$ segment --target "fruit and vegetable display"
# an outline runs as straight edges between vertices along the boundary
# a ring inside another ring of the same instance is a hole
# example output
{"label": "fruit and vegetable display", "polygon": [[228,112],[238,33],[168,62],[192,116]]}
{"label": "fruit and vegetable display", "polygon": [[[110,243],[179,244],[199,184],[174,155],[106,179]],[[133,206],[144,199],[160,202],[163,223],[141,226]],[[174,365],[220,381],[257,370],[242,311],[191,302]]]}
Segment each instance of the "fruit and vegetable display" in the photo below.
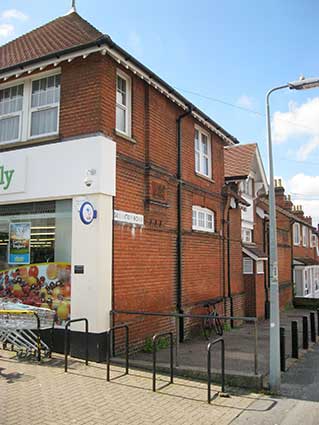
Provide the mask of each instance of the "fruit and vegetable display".
{"label": "fruit and vegetable display", "polygon": [[69,320],[70,316],[71,276],[71,264],[55,262],[49,263],[33,264],[29,266],[22,266],[0,271],[0,297],[8,299],[17,299],[24,304],[37,307],[49,308],[55,311],[55,322],[57,326],[63,326],[65,321]]}

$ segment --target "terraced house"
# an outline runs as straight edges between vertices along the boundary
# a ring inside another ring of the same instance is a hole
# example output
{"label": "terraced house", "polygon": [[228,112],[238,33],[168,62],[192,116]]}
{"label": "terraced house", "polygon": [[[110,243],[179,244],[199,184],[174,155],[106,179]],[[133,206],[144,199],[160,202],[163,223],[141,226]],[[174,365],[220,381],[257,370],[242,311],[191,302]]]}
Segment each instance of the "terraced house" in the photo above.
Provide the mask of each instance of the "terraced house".
{"label": "terraced house", "polygon": [[[244,200],[230,188],[224,189],[224,147],[239,143],[236,139],[151,71],[87,22],[73,8],[69,13],[0,47],[0,155],[3,183],[0,187],[0,296],[17,298],[28,304],[56,309],[56,342],[59,343],[59,330],[68,318],[85,317],[89,318],[91,354],[96,359],[104,358],[105,332],[109,326],[109,311],[113,308],[122,310],[187,312],[196,310],[208,301],[215,302],[221,312],[230,307],[233,314],[244,314],[244,286],[239,282],[229,291],[226,262],[229,252],[225,238],[227,213],[232,214]],[[132,338],[139,341],[154,332],[154,327],[171,328],[171,321],[158,322],[145,321],[136,329]],[[187,327],[181,322],[179,338],[183,339]],[[73,328],[76,337],[81,330],[80,325]],[[241,250],[240,240],[233,249]]]}

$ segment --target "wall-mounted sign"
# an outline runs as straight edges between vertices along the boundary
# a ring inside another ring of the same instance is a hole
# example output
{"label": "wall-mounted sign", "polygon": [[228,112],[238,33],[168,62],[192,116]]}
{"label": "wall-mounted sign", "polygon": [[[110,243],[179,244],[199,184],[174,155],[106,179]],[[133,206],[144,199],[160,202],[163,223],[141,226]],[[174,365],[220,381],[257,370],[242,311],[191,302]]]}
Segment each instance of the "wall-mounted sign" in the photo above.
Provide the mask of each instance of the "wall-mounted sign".
{"label": "wall-mounted sign", "polygon": [[123,223],[136,225],[143,226],[144,224],[144,216],[140,214],[136,214],[128,212],[116,210],[114,210],[114,221]]}
{"label": "wall-mounted sign", "polygon": [[87,201],[85,201],[81,206],[79,212],[80,218],[83,223],[87,225],[92,223],[92,222],[97,216],[97,211],[96,211],[91,203]]}
{"label": "wall-mounted sign", "polygon": [[84,274],[84,265],[74,265],[74,273],[77,274]]}
{"label": "wall-mounted sign", "polygon": [[8,264],[30,264],[30,249],[31,227],[31,222],[22,222],[20,223],[10,223],[9,230],[9,239]]}

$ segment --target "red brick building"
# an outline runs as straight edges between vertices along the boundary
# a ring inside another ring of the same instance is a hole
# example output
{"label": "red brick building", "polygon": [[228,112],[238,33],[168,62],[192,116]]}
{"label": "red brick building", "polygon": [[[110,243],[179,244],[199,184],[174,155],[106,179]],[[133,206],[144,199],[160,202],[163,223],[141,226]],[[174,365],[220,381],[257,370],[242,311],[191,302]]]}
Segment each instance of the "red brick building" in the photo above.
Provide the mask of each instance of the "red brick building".
{"label": "red brick building", "polygon": [[237,222],[233,224],[238,239],[241,234],[240,247],[240,254],[237,258],[235,266],[237,270],[242,270],[242,274],[235,278],[242,281],[244,286],[245,300],[245,315],[250,316],[255,316],[260,318],[265,317],[265,313],[267,298],[267,268],[268,264],[266,232],[266,215],[264,210],[258,206],[258,200],[261,196],[265,196],[268,191],[268,185],[261,158],[257,144],[248,144],[229,147],[225,148],[225,180],[227,184],[235,184],[241,197],[247,202],[247,205],[242,207],[241,214],[240,227]]}
{"label": "red brick building", "polygon": [[[233,260],[235,269],[240,271],[240,262],[243,262],[243,275],[236,277],[237,281],[243,280],[245,291],[245,314],[249,316],[255,316],[259,318],[269,318],[269,273],[268,269],[269,241],[268,198],[267,200],[268,187],[261,158],[256,143],[246,145],[238,145],[225,148],[225,180],[227,184],[237,185],[239,195],[247,201],[249,206],[243,207],[241,215],[242,249],[242,255]],[[293,296],[313,298],[317,298],[319,293],[318,234],[317,229],[313,227],[311,217],[305,217],[301,206],[294,207],[289,196],[286,196],[280,180],[275,181],[277,231],[278,270],[280,305],[281,310],[292,304]],[[234,221],[233,226],[238,226],[238,222]]]}
{"label": "red brick building", "polygon": [[[193,311],[207,302],[219,302],[219,311],[240,315],[244,313],[244,286],[240,268],[226,258],[241,258],[241,243],[237,236],[240,225],[240,205],[246,202],[229,187],[224,189],[224,147],[236,144],[237,140],[152,72],[73,11],[5,45],[0,48],[0,158],[4,167],[13,167],[13,187],[0,193],[1,256],[3,281],[0,288],[2,298],[19,295],[24,302],[57,310],[57,327],[62,326],[68,318],[84,316],[89,318],[93,356],[101,359],[110,309],[148,311]],[[29,239],[30,249],[23,266],[19,261],[22,257],[7,257],[11,226],[18,221],[31,232]],[[134,333],[137,340],[155,332],[152,320],[141,324]],[[235,226],[226,227],[229,221],[235,222]],[[184,326],[182,322],[180,337],[183,338]],[[80,325],[73,327],[74,331],[81,331]]]}

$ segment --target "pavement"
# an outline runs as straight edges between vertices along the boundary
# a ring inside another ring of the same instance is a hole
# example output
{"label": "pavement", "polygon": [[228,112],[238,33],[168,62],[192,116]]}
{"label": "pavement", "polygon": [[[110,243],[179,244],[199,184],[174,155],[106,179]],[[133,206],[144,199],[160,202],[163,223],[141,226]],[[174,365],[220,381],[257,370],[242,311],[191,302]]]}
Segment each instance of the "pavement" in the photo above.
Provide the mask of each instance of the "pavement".
{"label": "pavement", "polygon": [[256,415],[253,409],[263,408],[264,400],[258,400],[250,406],[250,411],[244,412],[231,423],[234,425],[319,425],[319,347],[317,343],[310,351],[308,351],[302,359],[291,368],[282,376],[281,397],[272,398],[275,404],[272,409],[261,411]]}
{"label": "pavement", "polygon": [[152,377],[150,373],[130,369],[129,375],[123,375],[123,368],[115,366],[111,367],[111,382],[106,382],[106,370],[105,365],[90,362],[89,367],[79,360],[69,359],[69,373],[64,372],[62,356],[54,355],[53,359],[44,359],[41,363],[17,359],[14,353],[0,350],[0,425],[17,425],[23,423],[27,425],[67,425],[71,424],[84,425],[146,425],[150,424],[169,425],[215,425],[319,425],[319,344],[312,347],[301,359],[282,376],[282,392],[280,397],[254,393],[233,388],[226,388],[230,398],[223,398],[218,395],[219,387],[212,385],[212,404],[207,403],[207,387],[205,383],[183,379],[174,378],[174,384],[169,384],[169,377],[157,374],[157,393],[152,392]]}
{"label": "pavement", "polygon": [[[225,366],[226,374],[245,374],[249,377],[254,375],[255,369],[254,359],[255,337],[255,326],[251,323],[243,323],[242,325],[233,329],[224,332],[225,348]],[[207,342],[199,329],[196,335],[180,344],[179,353],[179,367],[185,366],[197,368],[201,368],[206,371],[207,357]],[[305,314],[309,317],[310,310],[296,309],[291,309],[281,312],[280,318],[281,326],[285,328],[286,340],[286,358],[291,357],[291,321],[298,321],[298,342],[300,349],[302,345],[302,318]],[[266,377],[269,370],[269,321],[258,321],[258,373]],[[213,348],[213,354],[212,370],[217,374],[220,370],[221,364],[220,345]],[[169,348],[159,350],[157,357],[159,363],[164,364],[169,362]],[[152,362],[152,353],[139,352],[132,355],[132,359]],[[310,322],[308,319],[309,340],[310,342]],[[132,325],[132,334],[135,331]],[[241,385],[244,381],[239,381]]]}
{"label": "pavement", "polygon": [[[150,373],[131,370],[129,375],[123,375],[123,369],[115,366],[111,368],[111,382],[106,382],[105,365],[91,363],[87,367],[83,362],[72,359],[69,363],[69,373],[64,372],[62,356],[55,356],[50,360],[43,360],[40,365],[35,361],[18,360],[13,353],[0,350],[0,425],[30,425],[66,425],[70,424],[85,425],[140,425],[145,424],[182,425],[208,425],[212,424],[227,425],[244,412],[249,410],[254,401],[263,397],[255,393],[231,392],[230,398],[222,398],[217,395],[218,387],[212,386],[212,401],[210,405],[206,401],[208,387],[203,383],[176,378],[174,384],[168,385],[168,377],[158,374],[158,392],[152,392],[152,381]],[[272,401],[265,399],[263,409],[269,409],[273,405]]]}

